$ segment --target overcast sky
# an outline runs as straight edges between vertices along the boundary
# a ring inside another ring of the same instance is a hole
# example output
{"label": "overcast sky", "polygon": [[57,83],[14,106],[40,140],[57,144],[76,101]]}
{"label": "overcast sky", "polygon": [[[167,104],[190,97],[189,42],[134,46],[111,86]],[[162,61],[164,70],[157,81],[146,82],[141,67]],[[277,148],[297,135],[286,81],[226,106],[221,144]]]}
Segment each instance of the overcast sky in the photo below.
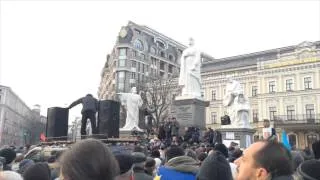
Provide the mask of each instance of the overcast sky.
{"label": "overcast sky", "polygon": [[[297,44],[303,41],[315,41],[320,40],[320,1],[221,1],[109,1],[26,1],[5,1],[1,0],[0,25],[1,35],[0,84],[10,86],[31,108],[33,104],[40,104],[42,108],[42,114],[46,114],[46,108],[54,106],[64,106],[88,93],[96,95],[100,81],[100,73],[106,59],[106,55],[111,51],[121,27],[126,25],[130,20],[138,24],[146,25],[186,45],[189,37],[193,37],[197,45],[202,50],[216,58],[226,57]],[[81,106],[71,111],[72,118],[80,113]]]}

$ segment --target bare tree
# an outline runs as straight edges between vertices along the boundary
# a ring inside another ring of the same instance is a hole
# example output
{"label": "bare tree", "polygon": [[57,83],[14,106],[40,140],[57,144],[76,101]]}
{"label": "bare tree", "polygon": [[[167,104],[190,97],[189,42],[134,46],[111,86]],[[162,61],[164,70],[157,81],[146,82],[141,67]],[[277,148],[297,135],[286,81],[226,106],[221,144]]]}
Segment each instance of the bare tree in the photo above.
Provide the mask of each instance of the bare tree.
{"label": "bare tree", "polygon": [[154,77],[147,79],[145,82],[139,83],[137,88],[140,90],[142,99],[143,99],[144,105],[143,105],[146,110],[150,113],[155,121],[154,122],[154,127],[158,127],[160,123],[161,122],[168,117],[169,113],[169,108],[172,103],[172,101],[177,93],[176,94],[177,88],[177,78],[173,77],[166,78],[158,77]]}

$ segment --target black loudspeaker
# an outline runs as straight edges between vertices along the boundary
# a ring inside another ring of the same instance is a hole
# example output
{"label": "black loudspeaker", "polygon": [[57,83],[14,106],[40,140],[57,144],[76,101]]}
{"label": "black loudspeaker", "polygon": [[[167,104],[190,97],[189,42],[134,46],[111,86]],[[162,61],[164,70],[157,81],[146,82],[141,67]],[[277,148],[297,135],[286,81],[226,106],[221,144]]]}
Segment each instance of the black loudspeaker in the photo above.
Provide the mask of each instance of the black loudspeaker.
{"label": "black loudspeaker", "polygon": [[55,107],[51,107],[53,108],[48,108],[47,113],[46,135],[49,138],[57,138],[60,140],[67,139],[68,131],[68,121],[69,111],[67,108]]}
{"label": "black loudspeaker", "polygon": [[99,102],[98,119],[98,126],[99,134],[103,134],[110,138],[119,138],[119,123],[120,116],[119,118],[120,112],[120,102],[109,100],[104,100]]}
{"label": "black loudspeaker", "polygon": [[223,116],[221,118],[221,125],[227,125],[231,124],[230,117],[227,115]]}

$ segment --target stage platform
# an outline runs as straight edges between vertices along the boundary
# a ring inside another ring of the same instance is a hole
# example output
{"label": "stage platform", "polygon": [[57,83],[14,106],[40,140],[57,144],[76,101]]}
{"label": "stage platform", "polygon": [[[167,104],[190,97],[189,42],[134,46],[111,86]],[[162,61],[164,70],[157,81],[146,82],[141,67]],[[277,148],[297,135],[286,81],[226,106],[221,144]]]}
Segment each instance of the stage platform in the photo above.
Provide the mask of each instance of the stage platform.
{"label": "stage platform", "polygon": [[[138,139],[139,138],[134,136],[128,137],[112,138],[108,138],[104,135],[87,135],[89,136],[84,136],[86,140],[87,139],[96,139],[102,141],[102,142],[107,144],[110,143],[135,143],[141,141]],[[64,144],[69,145],[81,140],[81,137],[71,140],[66,137],[47,137],[45,142],[42,142],[38,145],[50,145],[48,146],[59,144]]]}

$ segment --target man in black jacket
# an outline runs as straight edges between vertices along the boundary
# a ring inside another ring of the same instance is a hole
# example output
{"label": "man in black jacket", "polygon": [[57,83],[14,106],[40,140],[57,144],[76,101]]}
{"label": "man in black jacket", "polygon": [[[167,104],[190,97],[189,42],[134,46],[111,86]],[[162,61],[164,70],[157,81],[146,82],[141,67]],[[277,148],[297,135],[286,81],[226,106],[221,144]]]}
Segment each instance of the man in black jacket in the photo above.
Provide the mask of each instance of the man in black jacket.
{"label": "man in black jacket", "polygon": [[77,100],[72,103],[68,108],[69,109],[70,109],[79,104],[82,104],[83,107],[81,112],[82,114],[81,129],[81,133],[82,137],[81,138],[86,135],[86,127],[87,119],[90,119],[91,122],[92,134],[97,134],[96,119],[96,113],[98,109],[98,100],[91,95],[92,94],[89,94]]}

